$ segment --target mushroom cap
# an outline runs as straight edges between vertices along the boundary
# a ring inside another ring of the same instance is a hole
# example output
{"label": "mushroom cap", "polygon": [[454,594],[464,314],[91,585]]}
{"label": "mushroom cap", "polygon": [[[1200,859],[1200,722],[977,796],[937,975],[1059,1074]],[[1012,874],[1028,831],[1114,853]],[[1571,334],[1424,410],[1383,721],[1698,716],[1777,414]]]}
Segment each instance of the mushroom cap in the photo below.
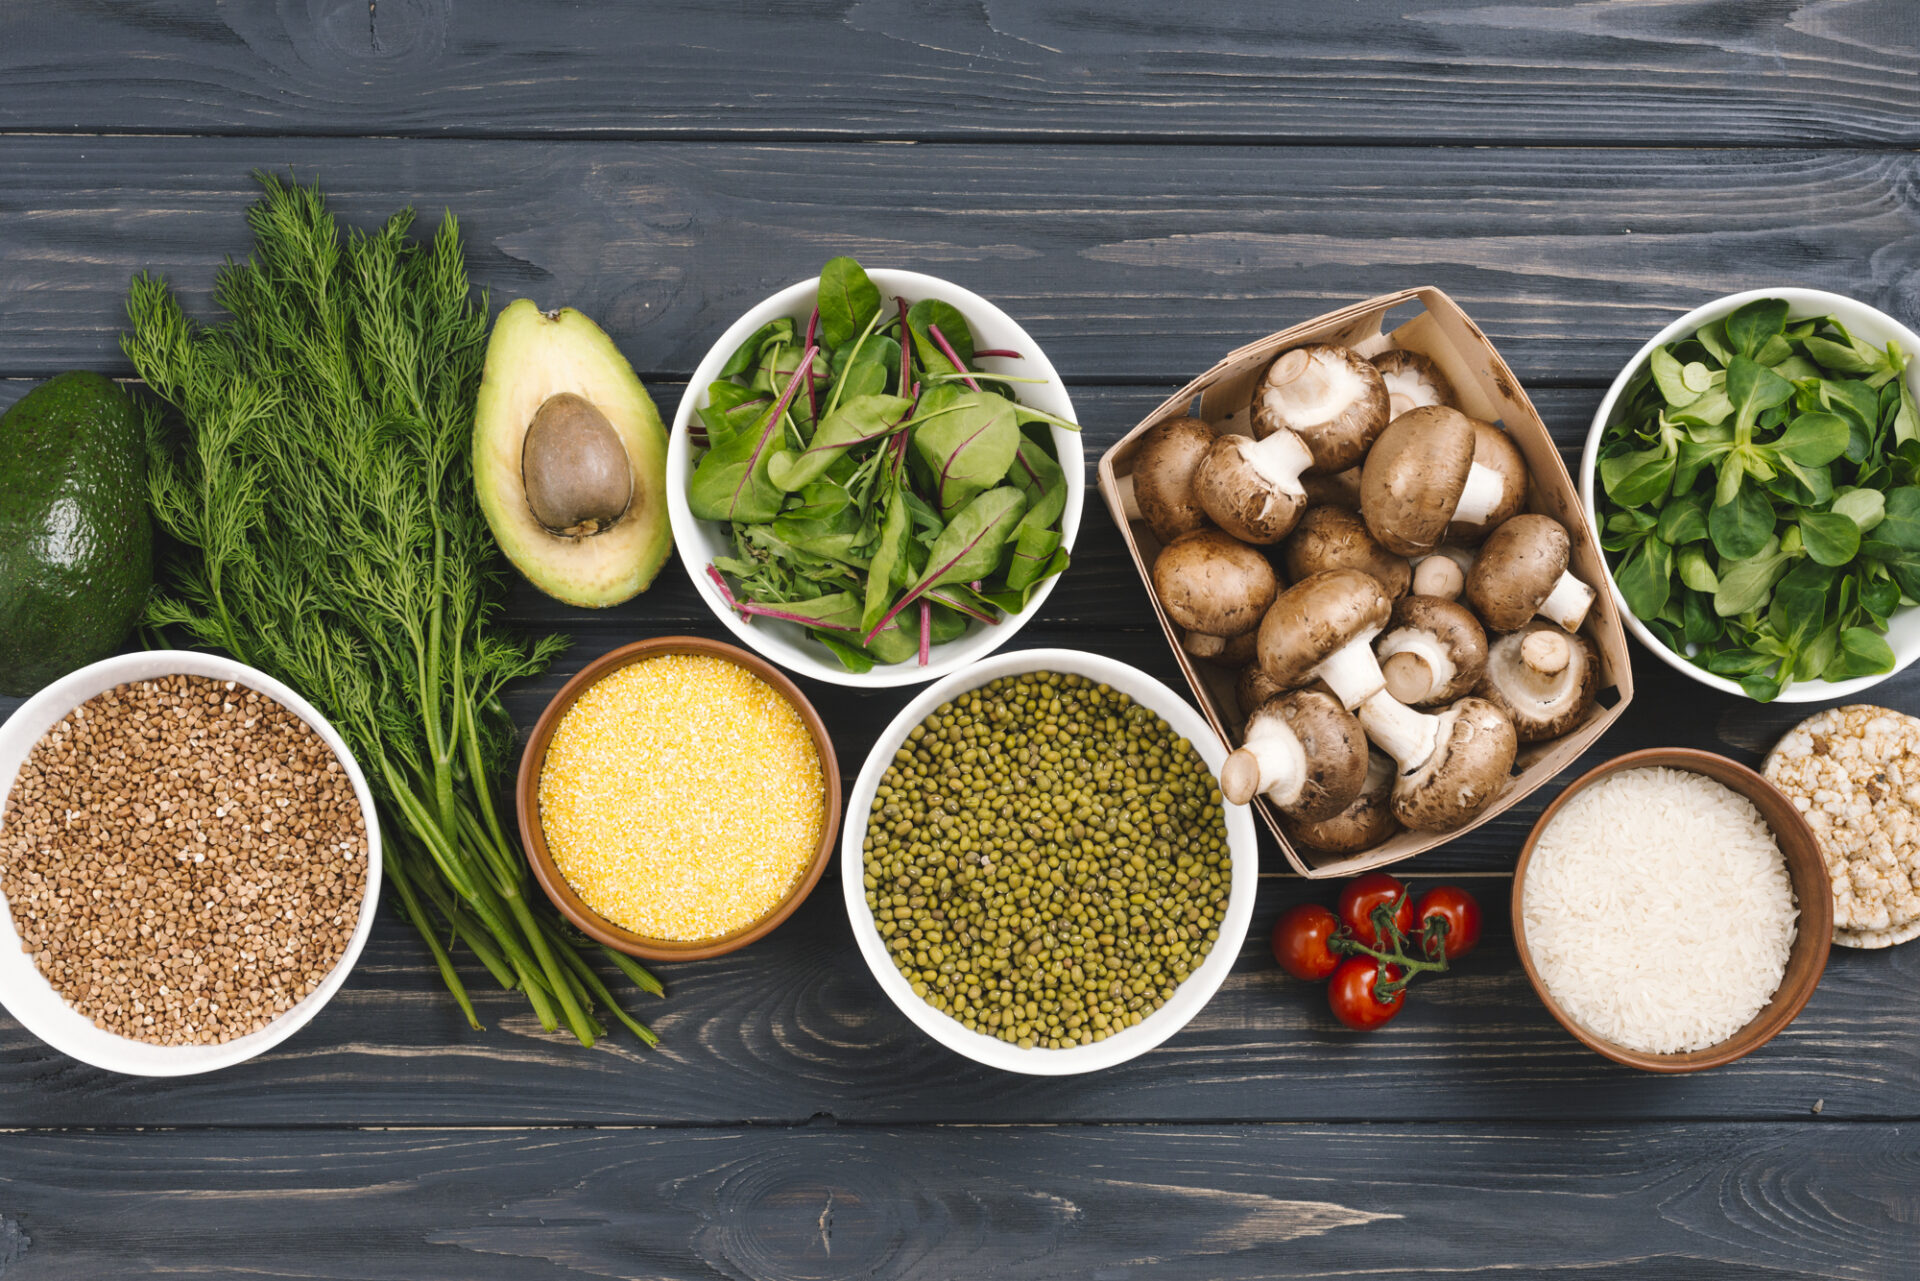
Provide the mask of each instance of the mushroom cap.
{"label": "mushroom cap", "polygon": [[1228,639],[1257,626],[1273,601],[1279,585],[1272,566],[1261,552],[1215,529],[1202,529],[1180,536],[1163,548],[1152,567],[1154,590],[1163,608],[1182,629]]}
{"label": "mushroom cap", "polygon": [[1446,540],[1455,543],[1478,544],[1495,528],[1523,510],[1529,494],[1530,474],[1524,457],[1510,436],[1494,424],[1478,419],[1470,419],[1475,435],[1473,463],[1500,473],[1504,482],[1503,497],[1483,521],[1475,523],[1458,520],[1450,521],[1445,536]]}
{"label": "mushroom cap", "polygon": [[1191,493],[1192,476],[1217,436],[1213,428],[1200,419],[1184,417],[1157,424],[1143,436],[1133,459],[1132,470],[1134,497],[1140,513],[1163,543],[1207,525],[1207,516]]}
{"label": "mushroom cap", "polygon": [[1567,568],[1571,549],[1570,538],[1564,526],[1550,516],[1527,513],[1507,519],[1486,538],[1465,581],[1463,597],[1491,632],[1517,631],[1536,613]]}
{"label": "mushroom cap", "polygon": [[1339,506],[1358,511],[1360,502],[1360,487],[1362,468],[1357,464],[1342,471],[1330,473],[1310,472],[1303,474],[1301,480],[1310,510],[1322,506]]}
{"label": "mushroom cap", "polygon": [[1390,415],[1387,388],[1377,368],[1349,348],[1330,344],[1312,344],[1284,351],[1272,362],[1254,393],[1250,414],[1255,436],[1261,439],[1283,429],[1296,431],[1312,453],[1315,472],[1339,472],[1358,463],[1387,424]]}
{"label": "mushroom cap", "polygon": [[[1474,690],[1487,666],[1488,642],[1482,626],[1467,608],[1443,597],[1408,596],[1396,603],[1389,625],[1375,643],[1388,679],[1389,693],[1417,708],[1449,703]],[[1450,677],[1422,698],[1406,699],[1394,686],[1394,674],[1388,665],[1406,633],[1424,634],[1444,649],[1454,668]]]}
{"label": "mushroom cap", "polygon": [[1473,462],[1474,434],[1471,420],[1456,410],[1438,405],[1412,409],[1391,422],[1367,455],[1362,475],[1361,512],[1375,538],[1391,551],[1406,557],[1430,552],[1442,540]]}
{"label": "mushroom cap", "polygon": [[1521,744],[1561,737],[1584,721],[1595,699],[1600,668],[1590,644],[1578,634],[1566,632],[1547,619],[1533,619],[1517,631],[1497,636],[1489,648],[1487,665],[1477,692],[1508,714]]}
{"label": "mushroom cap", "polygon": [[1346,807],[1358,793],[1367,775],[1369,742],[1357,718],[1329,693],[1305,688],[1268,700],[1249,717],[1249,728],[1264,715],[1277,715],[1284,719],[1300,743],[1306,759],[1306,779],[1299,797],[1291,806],[1280,807],[1282,812],[1312,822],[1332,817]]}
{"label": "mushroom cap", "polygon": [[1518,747],[1515,729],[1505,712],[1488,700],[1469,696],[1441,711],[1436,746],[1426,761],[1414,771],[1399,776],[1394,785],[1392,805],[1396,817],[1408,828],[1429,831],[1449,831],[1471,820],[1504,790]]}
{"label": "mushroom cap", "polygon": [[1391,798],[1395,774],[1393,761],[1382,753],[1375,751],[1370,753],[1361,790],[1349,804],[1335,816],[1319,821],[1302,821],[1283,814],[1282,826],[1292,841],[1330,854],[1353,854],[1381,844],[1401,828],[1393,812]]}
{"label": "mushroom cap", "polygon": [[1279,685],[1270,679],[1256,660],[1245,665],[1238,674],[1235,688],[1237,704],[1242,713],[1243,730],[1245,719],[1251,715],[1251,709],[1256,709],[1269,699],[1285,692]]}
{"label": "mushroom cap", "polygon": [[1379,353],[1370,362],[1381,372],[1389,393],[1390,415],[1396,417],[1414,408],[1436,405],[1458,408],[1458,398],[1452,385],[1437,363],[1423,353],[1395,348]]}
{"label": "mushroom cap", "polygon": [[1324,660],[1365,633],[1383,628],[1392,610],[1388,596],[1377,580],[1360,570],[1334,569],[1307,576],[1278,596],[1261,621],[1258,640],[1261,665],[1268,677],[1290,690],[1307,683]]}
{"label": "mushroom cap", "polygon": [[1236,669],[1257,661],[1257,629],[1251,628],[1229,637],[1221,637],[1198,632],[1185,632],[1181,640],[1182,648],[1195,657],[1225,668]]}
{"label": "mushroom cap", "polygon": [[1222,435],[1215,440],[1192,475],[1192,495],[1207,515],[1226,532],[1248,543],[1264,545],[1280,542],[1296,524],[1306,504],[1304,492],[1289,492],[1259,469],[1249,452],[1256,442],[1241,435]]}
{"label": "mushroom cap", "polygon": [[1334,506],[1309,508],[1284,543],[1283,553],[1288,575],[1296,581],[1317,572],[1338,568],[1360,569],[1378,580],[1390,598],[1397,599],[1407,593],[1413,576],[1409,561],[1386,550],[1374,538],[1359,515],[1350,508]]}

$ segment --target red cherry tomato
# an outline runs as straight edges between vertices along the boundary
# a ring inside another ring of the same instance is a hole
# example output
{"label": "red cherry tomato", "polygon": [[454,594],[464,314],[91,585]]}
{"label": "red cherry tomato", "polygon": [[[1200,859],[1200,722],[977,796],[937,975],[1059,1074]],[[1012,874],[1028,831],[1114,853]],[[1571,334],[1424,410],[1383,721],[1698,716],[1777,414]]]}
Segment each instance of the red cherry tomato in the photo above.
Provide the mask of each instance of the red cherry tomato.
{"label": "red cherry tomato", "polygon": [[1289,909],[1277,921],[1272,934],[1272,949],[1276,962],[1290,975],[1306,981],[1324,981],[1335,971],[1340,959],[1328,948],[1328,941],[1338,927],[1338,919],[1330,909],[1318,904],[1302,904]]}
{"label": "red cherry tomato", "polygon": [[1397,981],[1402,975],[1397,968],[1383,965],[1372,957],[1357,956],[1344,959],[1334,973],[1328,989],[1330,1007],[1336,1018],[1351,1029],[1363,1031],[1380,1027],[1398,1015],[1404,1003],[1405,988],[1395,990],[1384,1003],[1375,994],[1376,979],[1384,967],[1388,981]]}
{"label": "red cherry tomato", "polygon": [[1421,944],[1430,959],[1437,953],[1434,945],[1439,942],[1438,931],[1429,923],[1436,920],[1445,922],[1444,954],[1450,961],[1472,950],[1480,939],[1482,923],[1481,909],[1474,897],[1463,889],[1455,886],[1440,886],[1428,891],[1417,904],[1414,915],[1421,929],[1429,931],[1428,941]]}
{"label": "red cherry tomato", "polygon": [[1374,909],[1380,905],[1398,902],[1392,919],[1403,934],[1411,934],[1414,918],[1412,900],[1399,880],[1387,874],[1374,872],[1361,875],[1348,882],[1342,889],[1338,899],[1338,915],[1361,944],[1391,952],[1391,940],[1377,939],[1373,918]]}

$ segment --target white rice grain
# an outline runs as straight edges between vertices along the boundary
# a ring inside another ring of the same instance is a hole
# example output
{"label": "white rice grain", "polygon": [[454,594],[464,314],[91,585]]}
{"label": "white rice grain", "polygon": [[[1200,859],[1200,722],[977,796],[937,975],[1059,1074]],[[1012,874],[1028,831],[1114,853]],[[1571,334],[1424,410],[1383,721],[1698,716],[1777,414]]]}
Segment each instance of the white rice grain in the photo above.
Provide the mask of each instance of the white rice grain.
{"label": "white rice grain", "polygon": [[1569,799],[1542,834],[1528,865],[1521,906],[1528,944],[1539,978],[1565,1012],[1596,1035],[1637,1052],[1669,1053],[1703,1049],[1723,1041],[1743,1027],[1769,1002],[1781,981],[1796,930],[1797,911],[1786,866],[1774,837],[1751,801],[1704,775],[1665,767],[1618,771]]}

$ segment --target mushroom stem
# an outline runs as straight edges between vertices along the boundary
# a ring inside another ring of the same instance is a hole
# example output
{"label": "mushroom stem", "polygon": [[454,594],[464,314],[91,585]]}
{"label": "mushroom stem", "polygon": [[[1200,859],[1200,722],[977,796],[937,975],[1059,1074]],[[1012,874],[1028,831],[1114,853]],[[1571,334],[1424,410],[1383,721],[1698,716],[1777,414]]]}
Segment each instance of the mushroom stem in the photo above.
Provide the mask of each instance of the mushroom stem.
{"label": "mushroom stem", "polygon": [[1455,506],[1452,521],[1472,525],[1484,524],[1492,512],[1501,504],[1506,494],[1506,481],[1501,472],[1475,461],[1470,467],[1466,483]]}
{"label": "mushroom stem", "polygon": [[1385,679],[1371,646],[1380,629],[1376,627],[1357,634],[1348,643],[1325,658],[1313,673],[1325,682],[1348,710],[1352,710],[1384,688]]}
{"label": "mushroom stem", "polygon": [[1182,645],[1189,653],[1202,658],[1210,658],[1218,655],[1225,649],[1226,641],[1224,637],[1197,631],[1189,630],[1183,634]]}
{"label": "mushroom stem", "polygon": [[[1523,667],[1530,678],[1557,678],[1565,669],[1571,658],[1572,648],[1566,636],[1555,632],[1542,630],[1529,633],[1521,643],[1520,651]],[[1536,679],[1529,682],[1542,689],[1547,688],[1547,682]]]}
{"label": "mushroom stem", "polygon": [[1383,690],[1367,698],[1357,709],[1358,717],[1370,740],[1395,759],[1402,774],[1410,774],[1418,770],[1434,752],[1438,742],[1439,718],[1410,708]]}
{"label": "mushroom stem", "polygon": [[1464,587],[1465,575],[1457,560],[1443,551],[1436,551],[1420,559],[1415,566],[1412,581],[1412,594],[1452,600],[1457,599]]}
{"label": "mushroom stem", "polygon": [[1412,704],[1426,700],[1455,678],[1457,667],[1445,644],[1432,634],[1409,628],[1400,628],[1388,633],[1382,640],[1379,655],[1387,692],[1400,702]]}
{"label": "mushroom stem", "polygon": [[1285,719],[1277,714],[1254,717],[1246,741],[1228,756],[1220,775],[1221,794],[1232,804],[1247,804],[1255,795],[1264,793],[1278,806],[1287,807],[1298,801],[1307,780],[1307,763],[1303,746]]}
{"label": "mushroom stem", "polygon": [[1595,597],[1594,590],[1568,572],[1563,572],[1537,612],[1571,632],[1579,629]]}
{"label": "mushroom stem", "polygon": [[1313,458],[1306,445],[1295,432],[1282,430],[1243,448],[1243,455],[1258,474],[1277,490],[1294,497],[1303,497],[1305,492],[1299,476],[1313,464]]}

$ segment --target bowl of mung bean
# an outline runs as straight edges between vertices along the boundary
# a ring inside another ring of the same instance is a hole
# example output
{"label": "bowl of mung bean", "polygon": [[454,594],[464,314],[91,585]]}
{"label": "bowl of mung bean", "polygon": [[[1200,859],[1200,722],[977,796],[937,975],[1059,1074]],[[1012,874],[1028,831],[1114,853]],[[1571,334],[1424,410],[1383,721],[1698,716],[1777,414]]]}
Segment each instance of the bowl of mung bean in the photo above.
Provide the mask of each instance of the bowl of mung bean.
{"label": "bowl of mung bean", "polygon": [[823,722],[798,687],[772,664],[738,647],[703,638],[672,636],[637,642],[601,655],[566,683],[536,723],[522,758],[517,789],[521,834],[533,871],[556,908],[582,932],[606,946],[649,960],[699,960],[731,952],[766,935],[795,911],[817,882],[832,851],[840,817],[841,789],[837,758]]}
{"label": "bowl of mung bean", "polygon": [[842,886],[858,947],[883,990],[912,1022],[948,1048],[988,1066],[1036,1075],[1067,1075],[1113,1066],[1151,1050],[1184,1027],[1219,989],[1245,940],[1257,884],[1259,854],[1250,810],[1225,803],[1215,782],[1227,751],[1200,714],[1163,683],[1101,655],[1061,648],[1002,653],[935,683],[905,708],[882,733],[853,787],[842,843]]}
{"label": "bowl of mung bean", "polygon": [[181,1076],[232,1066],[276,1046],[313,1019],[342,986],[371,933],[383,873],[377,814],[365,778],[337,731],[297,693],[258,670],[218,655],[187,651],[149,651],[111,657],[70,673],[33,695],[0,728],[0,1004],[29,1031],[57,1050],[96,1067],[132,1075]]}

